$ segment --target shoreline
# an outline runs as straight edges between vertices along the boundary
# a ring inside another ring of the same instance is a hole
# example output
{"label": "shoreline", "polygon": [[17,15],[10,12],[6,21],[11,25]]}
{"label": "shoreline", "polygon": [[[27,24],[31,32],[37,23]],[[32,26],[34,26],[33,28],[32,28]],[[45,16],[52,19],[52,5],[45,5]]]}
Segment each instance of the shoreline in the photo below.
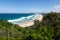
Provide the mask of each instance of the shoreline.
{"label": "shoreline", "polygon": [[[29,27],[33,25],[34,25],[34,20],[32,21],[27,21],[23,23],[22,23],[17,24],[21,27]],[[42,21],[43,17],[43,15],[40,15],[38,16],[34,19],[41,21]]]}

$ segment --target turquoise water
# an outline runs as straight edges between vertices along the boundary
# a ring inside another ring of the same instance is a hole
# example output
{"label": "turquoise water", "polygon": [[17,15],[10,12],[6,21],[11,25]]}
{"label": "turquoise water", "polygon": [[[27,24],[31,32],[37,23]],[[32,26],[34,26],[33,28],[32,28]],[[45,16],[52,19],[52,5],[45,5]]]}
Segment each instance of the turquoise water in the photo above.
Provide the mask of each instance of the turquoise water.
{"label": "turquoise water", "polygon": [[33,15],[33,13],[0,13],[0,19],[9,20],[18,18],[23,17],[30,16],[28,15]]}
{"label": "turquoise water", "polygon": [[7,20],[7,21],[15,24],[27,21],[32,20],[34,20],[37,15],[38,14],[28,13],[0,13],[0,19],[2,19]]}

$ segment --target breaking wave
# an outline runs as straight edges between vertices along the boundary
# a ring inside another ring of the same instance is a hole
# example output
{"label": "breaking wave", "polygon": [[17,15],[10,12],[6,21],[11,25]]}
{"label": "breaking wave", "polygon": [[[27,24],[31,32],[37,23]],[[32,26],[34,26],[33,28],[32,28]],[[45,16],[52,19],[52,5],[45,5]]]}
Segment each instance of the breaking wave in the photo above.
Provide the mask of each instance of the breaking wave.
{"label": "breaking wave", "polygon": [[28,16],[24,17],[21,17],[16,19],[10,20],[7,21],[10,22],[14,24],[18,24],[18,23],[27,21],[31,20],[35,20],[37,16],[41,15],[39,14],[36,14]]}

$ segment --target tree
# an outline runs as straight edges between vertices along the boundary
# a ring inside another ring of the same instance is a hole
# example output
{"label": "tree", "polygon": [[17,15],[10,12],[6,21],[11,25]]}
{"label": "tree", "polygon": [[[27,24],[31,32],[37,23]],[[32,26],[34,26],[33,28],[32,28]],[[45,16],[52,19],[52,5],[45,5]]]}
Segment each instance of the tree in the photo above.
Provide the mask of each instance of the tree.
{"label": "tree", "polygon": [[35,21],[34,19],[34,28],[37,29],[40,25],[40,21],[36,19]]}

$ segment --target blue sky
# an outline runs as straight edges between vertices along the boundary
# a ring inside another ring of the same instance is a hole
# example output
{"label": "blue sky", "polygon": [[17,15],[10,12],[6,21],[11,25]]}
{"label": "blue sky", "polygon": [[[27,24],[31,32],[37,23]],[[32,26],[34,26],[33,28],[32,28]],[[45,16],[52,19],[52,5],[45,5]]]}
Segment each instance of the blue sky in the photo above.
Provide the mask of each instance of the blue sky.
{"label": "blue sky", "polygon": [[0,0],[0,13],[30,13],[35,12],[33,13],[38,12],[36,13],[43,12],[41,13],[53,11],[60,12],[60,0]]}

